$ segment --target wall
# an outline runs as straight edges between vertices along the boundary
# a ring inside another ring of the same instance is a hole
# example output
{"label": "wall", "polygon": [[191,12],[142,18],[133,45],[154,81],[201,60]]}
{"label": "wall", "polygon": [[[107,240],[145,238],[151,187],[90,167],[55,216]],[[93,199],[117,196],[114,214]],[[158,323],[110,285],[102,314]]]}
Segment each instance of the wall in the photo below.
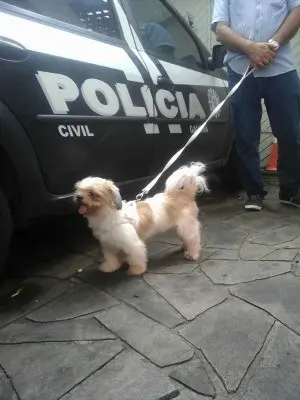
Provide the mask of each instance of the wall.
{"label": "wall", "polygon": [[[211,31],[210,26],[213,4],[213,0],[169,0],[172,5],[181,13],[186,20],[192,22],[194,25],[194,29],[197,33],[204,44],[210,49],[216,42],[214,33]],[[263,118],[262,116],[261,131],[260,153],[261,161],[261,166],[264,167],[267,165],[269,159],[271,143],[272,143],[272,134],[267,114],[263,102]],[[300,72],[300,31],[292,41],[295,62],[298,70]]]}

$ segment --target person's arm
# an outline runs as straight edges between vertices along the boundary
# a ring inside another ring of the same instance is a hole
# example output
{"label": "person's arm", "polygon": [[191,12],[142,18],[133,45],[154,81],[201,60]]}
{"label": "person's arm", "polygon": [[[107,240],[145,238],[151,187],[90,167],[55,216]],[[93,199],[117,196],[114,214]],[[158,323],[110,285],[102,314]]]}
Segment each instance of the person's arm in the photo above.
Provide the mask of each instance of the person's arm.
{"label": "person's arm", "polygon": [[246,54],[248,48],[251,42],[251,41],[245,38],[241,35],[236,32],[231,28],[229,26],[227,22],[218,22],[216,25],[215,31],[216,35],[216,40],[222,44],[228,49],[236,52],[240,52]]}
{"label": "person's arm", "polygon": [[243,37],[234,31],[229,27],[230,23],[230,15],[229,0],[215,0],[214,5],[212,19],[212,30],[216,33],[216,37],[217,41],[223,44],[227,48],[234,51],[240,51],[244,53],[244,48],[247,44],[247,40]]}
{"label": "person's arm", "polygon": [[279,43],[280,46],[290,41],[295,35],[298,31],[300,27],[300,0],[287,0],[288,6],[291,11],[287,18],[284,21],[279,29],[272,38],[274,40]]}
{"label": "person's arm", "polygon": [[217,40],[227,48],[236,52],[240,52],[248,56],[253,67],[265,67],[274,59],[276,54],[274,50],[269,47],[266,43],[256,43],[244,37],[233,30],[230,26],[230,17],[229,0],[215,0],[213,12],[212,25],[212,30],[215,31]]}

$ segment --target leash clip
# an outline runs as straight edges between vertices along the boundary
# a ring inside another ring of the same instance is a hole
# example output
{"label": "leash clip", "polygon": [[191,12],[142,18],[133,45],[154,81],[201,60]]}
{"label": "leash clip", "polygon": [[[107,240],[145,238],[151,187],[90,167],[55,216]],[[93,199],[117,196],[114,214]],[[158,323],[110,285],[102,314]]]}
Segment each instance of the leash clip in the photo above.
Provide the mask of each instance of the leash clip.
{"label": "leash clip", "polygon": [[141,193],[136,196],[136,201],[138,202],[142,201],[143,198],[145,194],[145,193],[144,189]]}

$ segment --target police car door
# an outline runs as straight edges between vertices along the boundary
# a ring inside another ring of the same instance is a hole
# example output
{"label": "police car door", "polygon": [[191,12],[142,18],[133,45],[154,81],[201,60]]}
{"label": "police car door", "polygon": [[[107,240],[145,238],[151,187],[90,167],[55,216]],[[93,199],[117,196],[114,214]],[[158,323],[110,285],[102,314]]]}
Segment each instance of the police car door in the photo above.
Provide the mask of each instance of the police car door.
{"label": "police car door", "polygon": [[[139,60],[129,48],[121,27],[117,11],[113,0],[8,0],[0,3],[0,43],[1,97],[25,128],[35,148],[48,190],[56,194],[71,192],[77,179],[90,175],[109,177],[117,182],[137,180],[150,174],[149,168],[153,154],[153,136],[146,134],[144,125],[147,119],[147,113],[143,97],[142,88],[148,84],[148,73]],[[8,59],[5,54],[8,47],[12,59]]]}
{"label": "police car door", "polygon": [[[140,51],[149,69],[151,75],[157,116],[157,123],[155,139],[155,172],[160,169],[169,158],[185,143],[201,122],[205,120],[214,108],[227,95],[227,90],[222,79],[214,76],[207,68],[207,59],[208,53],[200,41],[196,40],[187,25],[175,10],[164,0],[128,0],[135,22],[135,28],[139,39]],[[229,116],[229,107],[225,106],[222,111],[212,122],[206,131],[190,147],[180,159],[178,165],[189,160],[202,160],[206,162],[212,162],[221,158],[227,135]]]}

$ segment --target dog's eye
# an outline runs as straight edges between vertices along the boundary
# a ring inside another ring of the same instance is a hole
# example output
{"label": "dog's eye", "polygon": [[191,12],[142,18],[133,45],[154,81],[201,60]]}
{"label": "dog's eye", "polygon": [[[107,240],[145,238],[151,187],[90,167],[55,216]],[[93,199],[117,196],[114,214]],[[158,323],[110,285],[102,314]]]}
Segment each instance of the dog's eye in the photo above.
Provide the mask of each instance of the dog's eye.
{"label": "dog's eye", "polygon": [[88,193],[90,194],[88,195],[92,198],[90,199],[97,199],[99,196],[95,193],[92,191]]}

